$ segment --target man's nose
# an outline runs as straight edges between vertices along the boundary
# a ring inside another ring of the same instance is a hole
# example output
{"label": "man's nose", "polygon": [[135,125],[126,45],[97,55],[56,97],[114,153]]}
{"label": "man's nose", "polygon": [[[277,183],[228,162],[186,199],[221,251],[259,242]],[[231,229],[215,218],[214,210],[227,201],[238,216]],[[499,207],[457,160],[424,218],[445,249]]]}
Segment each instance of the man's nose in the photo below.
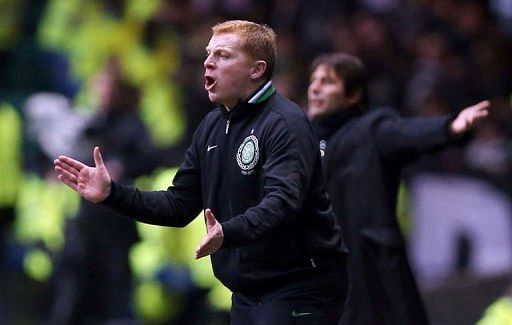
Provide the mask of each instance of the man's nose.
{"label": "man's nose", "polygon": [[206,69],[211,68],[209,69],[213,68],[213,63],[211,59],[211,58],[210,54],[209,57],[208,55],[204,61],[204,68]]}

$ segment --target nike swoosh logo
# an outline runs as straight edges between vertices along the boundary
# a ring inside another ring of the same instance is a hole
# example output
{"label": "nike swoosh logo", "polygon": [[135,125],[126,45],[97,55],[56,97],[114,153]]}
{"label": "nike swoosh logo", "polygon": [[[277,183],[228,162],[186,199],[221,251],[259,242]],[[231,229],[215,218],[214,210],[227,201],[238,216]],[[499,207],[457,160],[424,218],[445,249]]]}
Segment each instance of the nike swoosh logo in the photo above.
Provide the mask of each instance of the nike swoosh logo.
{"label": "nike swoosh logo", "polygon": [[207,153],[208,152],[213,149],[217,147],[217,145],[213,145],[213,146],[208,145],[207,149]]}
{"label": "nike swoosh logo", "polygon": [[299,317],[304,316],[311,315],[311,313],[305,312],[298,312],[294,310],[292,312],[292,317]]}

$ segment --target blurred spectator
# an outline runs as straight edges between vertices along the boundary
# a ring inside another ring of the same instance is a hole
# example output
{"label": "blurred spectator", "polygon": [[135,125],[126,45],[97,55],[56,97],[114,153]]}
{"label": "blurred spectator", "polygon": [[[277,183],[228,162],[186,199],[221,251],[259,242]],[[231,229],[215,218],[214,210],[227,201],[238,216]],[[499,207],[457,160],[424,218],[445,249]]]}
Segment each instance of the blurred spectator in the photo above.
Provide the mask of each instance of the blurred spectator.
{"label": "blurred spectator", "polygon": [[[135,319],[132,307],[132,279],[128,256],[130,248],[138,239],[135,223],[103,207],[97,206],[82,200],[80,210],[75,219],[70,220],[66,230],[66,242],[54,277],[55,289],[55,298],[51,311],[50,320],[51,324],[68,324],[101,323],[113,321],[121,321],[127,323]],[[105,151],[106,163],[113,172],[113,176],[118,182],[129,183],[136,177],[151,170],[153,166],[154,147],[138,113],[138,90],[121,79],[119,68],[116,61],[109,61],[108,65],[95,76],[94,83],[95,93],[99,99],[98,109],[88,122],[75,148],[74,154],[85,157],[96,144]]]}

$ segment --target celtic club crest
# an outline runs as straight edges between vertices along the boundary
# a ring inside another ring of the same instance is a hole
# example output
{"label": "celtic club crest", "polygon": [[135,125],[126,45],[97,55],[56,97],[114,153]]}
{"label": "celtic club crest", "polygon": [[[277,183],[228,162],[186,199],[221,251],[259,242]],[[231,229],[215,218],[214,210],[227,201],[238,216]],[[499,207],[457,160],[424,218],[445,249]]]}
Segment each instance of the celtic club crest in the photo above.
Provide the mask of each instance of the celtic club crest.
{"label": "celtic club crest", "polygon": [[248,175],[253,173],[253,170],[256,165],[258,161],[259,157],[258,139],[254,135],[250,135],[245,139],[238,149],[237,154],[237,162],[242,171],[243,175]]}

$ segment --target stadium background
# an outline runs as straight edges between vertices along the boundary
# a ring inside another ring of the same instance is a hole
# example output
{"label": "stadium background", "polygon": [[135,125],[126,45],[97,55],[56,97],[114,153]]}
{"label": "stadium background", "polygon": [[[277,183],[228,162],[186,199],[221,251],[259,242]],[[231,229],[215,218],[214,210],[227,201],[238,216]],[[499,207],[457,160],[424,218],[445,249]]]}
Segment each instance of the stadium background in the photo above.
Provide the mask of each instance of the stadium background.
{"label": "stadium background", "polygon": [[[141,90],[141,115],[161,153],[160,169],[137,180],[141,187],[158,189],[167,187],[198,122],[211,107],[203,88],[203,62],[211,25],[226,19],[246,19],[269,24],[278,33],[278,67],[274,82],[278,90],[305,107],[309,64],[314,56],[326,51],[344,51],[360,56],[368,67],[370,76],[369,88],[371,108],[390,106],[408,116],[428,116],[454,113],[468,105],[485,98],[492,101],[492,115],[467,145],[425,157],[407,170],[401,194],[400,215],[404,230],[409,236],[411,258],[433,322],[447,324],[471,324],[482,318],[488,306],[487,322],[512,315],[512,300],[508,300],[509,282],[512,269],[512,235],[510,201],[512,190],[511,100],[512,84],[512,2],[505,0],[357,0],[351,1],[257,0],[0,0],[0,218],[2,242],[0,281],[0,323],[44,323],[51,299],[52,272],[63,243],[63,225],[76,212],[78,200],[72,192],[57,183],[52,174],[51,155],[67,144],[54,136],[72,132],[73,125],[62,114],[90,114],[98,98],[91,97],[90,80],[110,58],[116,57],[121,64],[123,76]],[[190,229],[180,230],[139,226],[143,240],[132,249],[131,260],[135,275],[135,304],[138,318],[145,322],[223,323],[230,297],[212,277],[207,260],[194,263],[192,251],[204,231],[199,217]],[[473,205],[457,202],[456,198],[474,193]],[[455,225],[446,222],[450,215],[458,215],[462,221]],[[447,194],[431,195],[440,185]],[[44,114],[37,119],[32,112],[38,109]],[[444,247],[437,236],[448,236]],[[455,228],[450,236],[440,230]]]}

